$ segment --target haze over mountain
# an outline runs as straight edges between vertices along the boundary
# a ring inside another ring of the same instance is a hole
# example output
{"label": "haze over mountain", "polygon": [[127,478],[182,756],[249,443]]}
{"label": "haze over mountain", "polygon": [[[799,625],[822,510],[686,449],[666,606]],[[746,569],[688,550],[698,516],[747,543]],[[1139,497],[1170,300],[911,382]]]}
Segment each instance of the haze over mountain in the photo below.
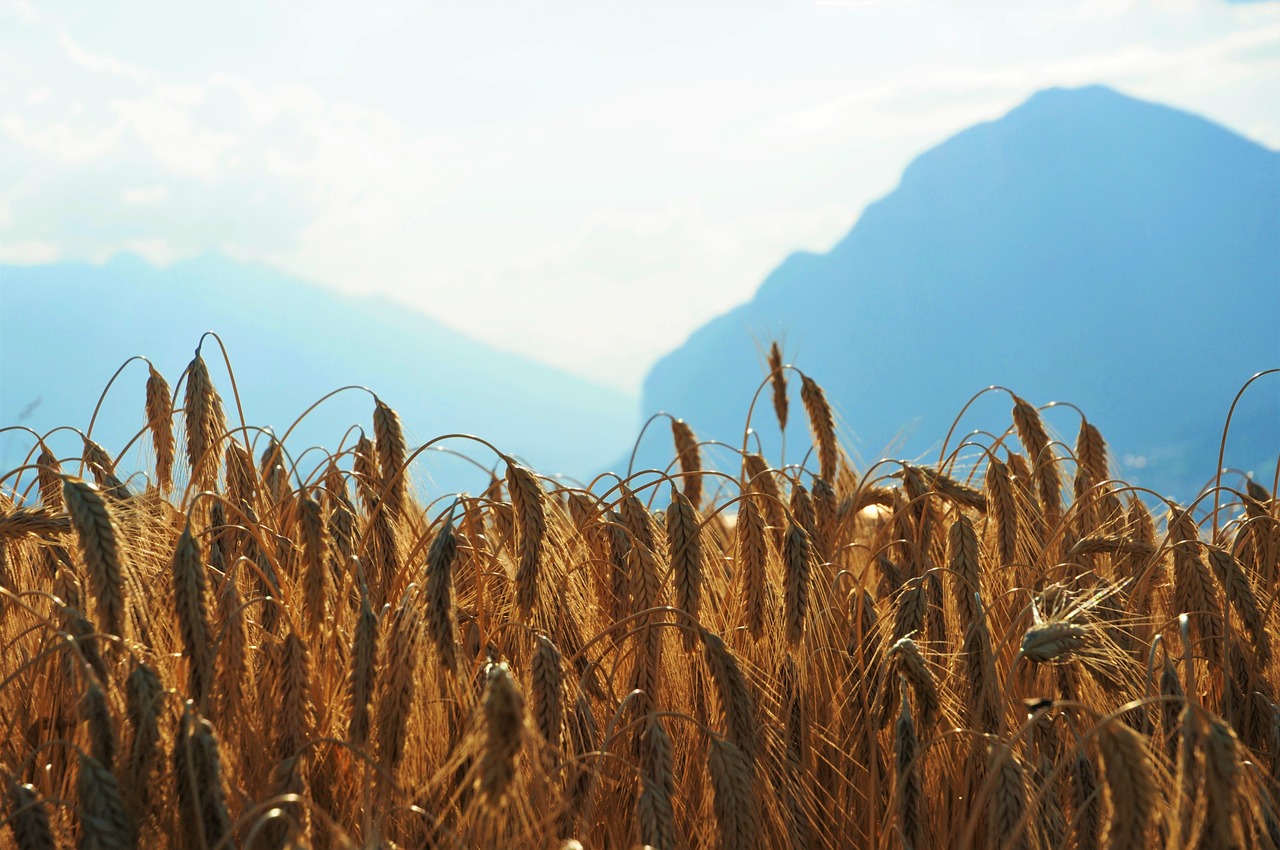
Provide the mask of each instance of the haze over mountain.
{"label": "haze over mountain", "polygon": [[[0,266],[0,425],[22,424],[42,433],[61,424],[86,428],[99,394],[118,366],[133,354],[146,354],[174,387],[204,330],[215,330],[227,345],[249,425],[272,426],[279,435],[320,396],[348,384],[368,386],[399,412],[413,445],[453,431],[477,434],[548,473],[587,474],[629,445],[634,418],[634,398],[478,342],[429,318],[386,300],[343,296],[291,278],[260,265],[247,265],[212,254],[158,269],[133,256],[120,255],[105,265]],[[142,426],[146,366],[134,363],[113,386],[93,436],[115,455]],[[288,441],[296,452],[316,443],[335,449],[353,423],[370,430],[373,401],[365,392],[346,392],[318,407]],[[435,453],[417,463],[428,497],[487,480],[473,465]],[[228,409],[228,420],[238,425],[231,386],[217,345],[210,339],[203,352]],[[6,469],[19,464],[32,442],[28,435],[0,435],[0,459]],[[444,446],[465,453],[487,467],[495,463],[492,453],[472,442],[449,441]],[[53,443],[60,456],[78,454],[80,441],[65,432]]]}
{"label": "haze over mountain", "polygon": [[[1196,116],[1093,86],[1041,91],[1000,119],[967,129],[920,156],[907,168],[897,189],[867,208],[848,235],[826,254],[794,253],[770,274],[751,301],[708,323],[655,365],[644,383],[642,414],[666,410],[689,421],[700,436],[740,444],[749,401],[763,377],[761,347],[781,335],[786,357],[821,383],[864,461],[888,455],[934,458],[951,422],[974,393],[991,384],[1005,385],[1037,405],[1056,400],[1078,404],[1109,440],[1116,469],[1128,480],[1186,496],[1212,478],[1221,428],[1236,390],[1254,373],[1280,363],[1280,155]],[[1270,479],[1280,447],[1280,379],[1258,381],[1237,410],[1225,461]],[[1003,430],[1009,423],[1009,396],[990,392],[964,416],[951,447],[975,428]],[[668,465],[673,454],[664,428],[645,438],[637,468]],[[766,390],[751,422],[775,459],[778,436]],[[798,392],[793,389],[788,461],[796,461],[807,438]],[[1048,412],[1048,422],[1067,443],[1073,443],[1080,418],[1065,408]]]}

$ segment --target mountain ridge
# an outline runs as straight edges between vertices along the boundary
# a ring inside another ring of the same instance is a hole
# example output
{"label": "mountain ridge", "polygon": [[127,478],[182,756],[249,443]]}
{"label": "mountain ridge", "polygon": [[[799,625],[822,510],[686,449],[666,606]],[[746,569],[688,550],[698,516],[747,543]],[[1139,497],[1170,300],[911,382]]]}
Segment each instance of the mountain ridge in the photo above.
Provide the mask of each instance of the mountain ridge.
{"label": "mountain ridge", "polygon": [[[133,354],[147,354],[174,385],[202,334],[212,327],[227,344],[250,424],[275,426],[278,433],[321,396],[344,385],[367,386],[400,412],[408,435],[424,440],[452,432],[474,433],[541,468],[584,476],[627,443],[635,401],[615,390],[486,345],[438,321],[386,300],[328,292],[259,263],[242,263],[213,252],[160,269],[133,255],[118,255],[99,267],[82,263],[0,267],[0,307],[9,330],[0,341],[0,358],[11,367],[0,370],[0,421],[12,424],[38,394],[46,399],[27,422],[40,431],[66,424],[86,427],[95,399],[116,367]],[[114,453],[142,426],[142,376],[126,374],[113,390],[95,435]],[[333,447],[350,424],[368,425],[372,399],[348,392],[323,406],[299,427],[299,438]],[[426,465],[437,486],[476,488],[475,475],[461,472],[462,463],[434,460]],[[233,402],[221,355],[210,356],[210,342],[204,352],[228,406]],[[104,318],[149,316],[137,338]],[[90,366],[70,364],[79,350],[93,353]],[[454,445],[492,465],[486,449]],[[46,316],[44,323],[24,321],[27,316]],[[19,450],[11,437],[8,452]]]}
{"label": "mountain ridge", "polygon": [[[1280,363],[1280,345],[1253,355],[1228,337],[1230,328],[1266,340],[1265,313],[1280,314],[1280,155],[1200,117],[1093,86],[1039,92],[1003,117],[968,128],[926,151],[909,165],[895,190],[867,206],[850,231],[825,254],[794,252],[767,276],[751,300],[710,321],[656,363],[643,383],[642,416],[663,409],[688,420],[703,438],[740,434],[747,403],[763,377],[754,340],[784,332],[797,364],[822,382],[869,454],[880,452],[908,422],[938,440],[971,394],[990,384],[1004,384],[1039,404],[1055,399],[1079,402],[1120,453],[1137,457],[1185,450],[1206,431],[1208,419],[1197,414],[1181,430],[1167,402],[1176,387],[1166,380],[1128,381],[1110,376],[1103,351],[1147,365],[1144,350],[1208,350],[1240,357],[1237,371],[1207,369],[1189,359],[1188,382],[1208,385],[1187,394],[1189,403],[1212,410],[1219,425],[1235,391],[1253,372]],[[1165,463],[1131,469],[1133,477],[1186,490],[1207,476]],[[778,448],[777,428],[758,416],[752,422],[767,447]],[[668,449],[653,443],[641,455],[641,465],[664,466]],[[1277,395],[1263,385],[1265,414]],[[1163,408],[1166,421],[1141,413]],[[729,364],[713,381],[712,364]]]}

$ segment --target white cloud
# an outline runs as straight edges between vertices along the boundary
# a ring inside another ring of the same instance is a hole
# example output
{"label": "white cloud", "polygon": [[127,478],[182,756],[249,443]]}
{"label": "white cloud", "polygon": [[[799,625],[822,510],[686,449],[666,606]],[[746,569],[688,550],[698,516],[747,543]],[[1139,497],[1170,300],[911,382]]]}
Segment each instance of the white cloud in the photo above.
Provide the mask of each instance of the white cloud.
{"label": "white cloud", "polygon": [[119,123],[100,130],[73,126],[71,122],[55,122],[42,127],[30,126],[25,118],[19,113],[10,112],[0,116],[0,128],[17,144],[39,155],[46,156],[72,164],[86,162],[100,158],[114,148],[123,127]]}
{"label": "white cloud", "polygon": [[68,58],[75,64],[95,74],[104,74],[120,77],[135,83],[144,84],[149,81],[149,77],[145,72],[111,56],[92,53],[84,48],[66,32],[62,30],[59,37],[60,45]]}
{"label": "white cloud", "polygon": [[125,189],[121,194],[121,200],[127,204],[144,205],[152,205],[161,204],[168,200],[170,195],[168,187],[164,185],[156,185]]}
{"label": "white cloud", "polygon": [[25,240],[16,242],[0,241],[0,263],[6,263],[22,265],[51,263],[62,259],[63,253],[59,244],[51,241]]}
{"label": "white cloud", "polygon": [[[1280,17],[1274,10],[1097,2],[1024,5],[999,17],[985,4],[856,3],[846,6],[759,7],[716,26],[710,13],[681,38],[629,40],[607,13],[566,20],[563,50],[535,49],[515,41],[456,45],[454,64],[431,64],[390,45],[396,36],[365,20],[367,43],[340,31],[315,33],[318,43],[342,45],[340,58],[311,50],[295,64],[267,64],[278,44],[264,40],[251,62],[236,63],[243,45],[225,39],[183,54],[184,71],[138,59],[137,32],[120,47],[66,16],[13,3],[0,39],[0,243],[0,261],[23,262],[102,258],[127,249],[164,263],[213,248],[272,263],[336,287],[392,294],[494,343],[630,387],[654,358],[708,318],[745,299],[773,266],[793,249],[824,250],[843,235],[863,205],[891,188],[912,156],[959,128],[996,116],[1041,86],[1110,82],[1134,93],[1200,110],[1274,145],[1280,144],[1280,114],[1257,95],[1280,80]],[[174,30],[143,41],[176,54],[189,34]],[[412,35],[415,7],[407,6],[394,25]],[[384,97],[391,88],[410,90],[419,100]],[[317,6],[308,27],[337,9]]]}
{"label": "white cloud", "polygon": [[29,0],[6,0],[5,8],[21,21],[30,21],[34,19],[36,15],[34,8]]}

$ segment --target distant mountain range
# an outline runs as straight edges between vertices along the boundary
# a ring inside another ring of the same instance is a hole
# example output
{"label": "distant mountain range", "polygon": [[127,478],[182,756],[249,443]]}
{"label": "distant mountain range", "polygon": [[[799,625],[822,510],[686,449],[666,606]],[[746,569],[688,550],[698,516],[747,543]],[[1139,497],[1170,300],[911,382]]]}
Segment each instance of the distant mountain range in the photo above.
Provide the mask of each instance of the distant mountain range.
{"label": "distant mountain range", "polygon": [[[203,332],[212,329],[226,342],[249,425],[271,426],[279,434],[322,395],[347,384],[366,385],[400,413],[408,436],[416,444],[450,432],[474,433],[545,472],[587,475],[627,447],[634,427],[635,399],[521,357],[486,346],[419,313],[383,299],[343,296],[257,265],[211,254],[158,269],[135,256],[121,255],[101,267],[73,263],[34,267],[0,266],[0,426],[22,424],[42,433],[61,424],[86,428],[100,392],[120,364],[134,354],[146,354],[174,387]],[[94,430],[94,438],[115,455],[142,426],[146,367],[136,363],[117,380]],[[371,430],[372,400],[366,393],[346,392],[325,403],[306,418],[290,442],[296,452],[318,443],[334,450],[352,424]],[[488,475],[455,456],[434,453],[417,464],[424,496],[464,488],[476,492]],[[228,419],[237,422],[231,385],[217,345],[210,339],[203,352],[228,409]],[[32,441],[28,435],[0,434],[0,466],[8,470],[21,461]],[[443,446],[469,455],[485,467],[494,466],[494,454],[471,442],[449,441]],[[53,444],[61,456],[79,453],[79,440],[64,431]]]}
{"label": "distant mountain range", "polygon": [[[22,424],[42,432],[58,425],[87,426],[98,392],[127,356],[144,353],[175,384],[202,332],[214,328],[228,345],[248,421],[282,430],[324,393],[347,384],[367,385],[400,412],[414,444],[451,431],[477,433],[544,471],[584,476],[612,464],[622,468],[640,420],[662,409],[688,420],[701,438],[740,444],[751,397],[763,379],[763,348],[781,337],[786,357],[824,386],[848,440],[866,463],[884,455],[928,459],[969,398],[991,383],[1007,386],[1037,405],[1056,400],[1079,405],[1110,442],[1117,471],[1129,481],[1188,497],[1213,476],[1220,432],[1233,396],[1252,373],[1280,365],[1280,155],[1199,117],[1095,87],[1040,92],[1001,119],[965,130],[914,160],[893,192],[867,208],[848,235],[827,254],[793,253],[769,276],[751,301],[708,323],[655,365],[645,382],[641,410],[621,393],[489,347],[390,301],[341,296],[268,269],[212,254],[159,269],[126,254],[104,265],[0,266],[0,426]],[[1236,411],[1225,463],[1271,477],[1280,448],[1280,379],[1258,381]],[[109,395],[94,437],[114,453],[143,425],[144,367],[134,366]],[[336,446],[350,424],[369,424],[373,401],[361,393],[343,393],[307,417],[291,444]],[[458,458],[436,454],[417,467],[428,495],[479,486],[485,473]],[[989,392],[965,414],[951,446],[973,429],[1003,430],[1009,422],[1009,397]],[[659,428],[642,439],[636,468],[666,467],[673,457],[668,430]],[[761,446],[777,462],[781,441],[765,391],[751,421]],[[799,460],[808,436],[794,381],[787,461]],[[0,467],[20,463],[31,438],[0,433]],[[1048,425],[1072,442],[1079,418],[1066,406],[1048,412]],[[233,393],[212,343],[205,353],[228,405]],[[486,450],[456,442],[447,444],[491,466]],[[62,434],[59,454],[79,452],[72,435]]]}
{"label": "distant mountain range", "polygon": [[[751,301],[711,321],[656,364],[644,383],[642,414],[666,410],[689,421],[700,436],[741,444],[748,403],[763,377],[761,347],[780,335],[787,357],[823,385],[862,458],[934,456],[953,419],[973,394],[991,384],[1005,385],[1037,405],[1056,400],[1078,404],[1110,442],[1118,472],[1130,481],[1189,496],[1213,476],[1220,432],[1235,392],[1255,372],[1280,365],[1280,155],[1194,115],[1093,87],[1041,91],[1000,119],[965,130],[915,159],[893,192],[867,208],[848,235],[827,254],[794,253],[770,274]],[[1280,450],[1280,377],[1258,381],[1236,411],[1226,461],[1270,479]],[[1009,396],[988,394],[966,414],[951,445],[976,428],[1003,430],[1009,422]],[[751,422],[772,458],[780,442],[766,390]],[[667,433],[645,438],[637,466],[664,467],[673,457]],[[798,460],[806,425],[793,390],[788,460]],[[1046,416],[1061,438],[1073,442],[1080,418],[1065,406]]]}

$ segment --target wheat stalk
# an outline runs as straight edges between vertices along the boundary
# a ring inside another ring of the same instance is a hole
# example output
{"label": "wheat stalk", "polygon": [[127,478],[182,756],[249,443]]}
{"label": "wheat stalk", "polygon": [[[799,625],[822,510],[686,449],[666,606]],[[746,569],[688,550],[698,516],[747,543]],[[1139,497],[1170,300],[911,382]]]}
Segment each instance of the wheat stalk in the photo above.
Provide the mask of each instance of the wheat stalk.
{"label": "wheat stalk", "polygon": [[671,427],[678,460],[681,470],[683,491],[695,508],[700,506],[702,499],[702,463],[697,439],[691,427],[684,420],[672,419]]}
{"label": "wheat stalk", "polygon": [[370,707],[374,689],[378,651],[378,619],[370,605],[367,594],[362,594],[360,612],[356,622],[350,658],[351,667],[347,680],[347,698],[349,705],[349,722],[347,732],[349,739],[359,747],[368,744],[370,729]]}
{"label": "wheat stalk", "polygon": [[1172,573],[1175,606],[1179,612],[1188,614],[1197,638],[1205,643],[1205,649],[1216,662],[1221,662],[1223,625],[1221,608],[1212,574],[1196,552],[1200,544],[1198,530],[1189,512],[1175,508],[1170,511],[1168,526],[1169,545],[1172,550]]}
{"label": "wheat stalk", "polygon": [[510,492],[517,533],[519,558],[515,576],[515,595],[517,609],[523,619],[528,621],[537,600],[539,578],[543,557],[547,524],[544,492],[533,473],[525,468],[510,462],[507,469],[507,484]]}
{"label": "wheat stalk", "polygon": [[162,493],[167,493],[172,488],[172,473],[176,452],[176,443],[172,428],[173,405],[170,387],[163,377],[154,367],[149,365],[149,375],[145,390],[145,413],[155,453],[155,468],[157,485]]}
{"label": "wheat stalk", "polygon": [[198,350],[188,367],[184,401],[187,458],[191,472],[193,485],[199,490],[209,490],[215,486],[218,474],[219,458],[218,444],[227,430],[222,401],[211,379],[202,355]]}
{"label": "wheat stalk", "polygon": [[10,806],[10,813],[8,823],[18,850],[55,850],[56,845],[48,814],[47,805],[38,795],[34,786],[27,784],[19,784],[15,778],[9,777],[7,781],[7,794]]}
{"label": "wheat stalk", "polygon": [[97,488],[81,480],[67,477],[63,486],[63,499],[80,542],[80,550],[86,566],[97,609],[97,616],[107,632],[127,639],[127,619],[125,615],[125,592],[123,568],[116,523],[110,509]]}
{"label": "wheat stalk", "polygon": [[208,606],[205,568],[198,544],[188,523],[180,536],[171,563],[175,604],[184,654],[188,665],[188,695],[200,707],[205,706],[214,672],[214,650],[208,618]]}
{"label": "wheat stalk", "polygon": [[72,527],[70,517],[54,508],[42,505],[38,506],[18,508],[0,513],[0,540],[9,539],[17,539],[31,535],[58,535],[70,532]]}
{"label": "wheat stalk", "polygon": [[1061,477],[1039,411],[1025,400],[1016,396],[1012,415],[1018,435],[1032,462],[1032,476],[1037,488],[1041,508],[1052,526],[1061,515]]}
{"label": "wheat stalk", "polygon": [[[670,554],[675,592],[675,606],[687,613],[696,623],[700,615],[704,575],[702,536],[699,519],[693,501],[686,495],[674,490],[672,500],[666,515],[667,548]],[[697,635],[691,630],[684,630],[681,635],[686,652],[693,649]]]}
{"label": "wheat stalk", "polygon": [[315,722],[311,686],[310,654],[303,640],[296,632],[290,631],[282,641],[278,642],[273,653],[274,680],[272,690],[273,716],[278,717],[274,746],[276,757],[283,760],[297,755],[307,743]]}
{"label": "wheat stalk", "polygon": [[328,527],[323,518],[320,503],[306,492],[302,492],[296,501],[298,525],[303,557],[303,604],[309,625],[313,643],[326,619],[326,601],[329,596],[330,541]]}
{"label": "wheat stalk", "polygon": [[1017,558],[1018,514],[1008,467],[993,456],[989,460],[984,481],[987,492],[988,515],[995,528],[996,552],[1001,565],[1012,564]]}
{"label": "wheat stalk", "polygon": [[659,718],[650,714],[641,737],[640,793],[636,805],[636,818],[639,828],[641,844],[652,846],[656,850],[673,850],[677,846],[675,816],[672,801],[675,786],[672,763],[672,742]]}
{"label": "wheat stalk", "polygon": [[220,746],[212,724],[197,713],[191,701],[185,703],[173,751],[173,774],[176,787],[179,835],[186,850],[209,850],[219,845],[231,833],[232,824],[227,805]]}
{"label": "wheat stalk", "polygon": [[408,724],[413,706],[416,674],[419,652],[420,621],[416,608],[416,600],[407,599],[395,610],[383,648],[383,655],[378,666],[384,673],[382,693],[379,698],[377,720],[377,745],[379,758],[384,768],[393,774],[403,758],[408,734]]}
{"label": "wheat stalk", "polygon": [[793,648],[798,646],[804,634],[806,617],[809,607],[811,562],[811,550],[809,537],[803,528],[796,524],[791,524],[788,528],[784,542],[784,617],[787,644]]}
{"label": "wheat stalk", "polygon": [[523,699],[505,663],[490,665],[486,674],[486,688],[483,700],[484,746],[480,760],[477,787],[481,797],[491,805],[500,806],[505,805],[507,792],[515,775],[515,761],[521,747],[524,721],[524,706]]}
{"label": "wheat stalk", "polygon": [[116,777],[98,759],[80,753],[79,758],[79,773],[76,787],[77,809],[81,829],[79,847],[83,850],[128,850],[135,846],[133,825],[127,815]]}
{"label": "wheat stalk", "polygon": [[442,666],[451,671],[457,669],[456,646],[456,621],[453,598],[454,566],[457,555],[457,543],[451,512],[434,538],[428,552],[426,585],[427,609],[427,631],[435,647]]}
{"label": "wheat stalk", "polygon": [[133,820],[138,823],[149,806],[153,784],[151,776],[159,754],[160,721],[166,695],[159,677],[151,665],[136,661],[125,683],[127,716],[133,734],[123,771],[127,790],[125,802]]}
{"label": "wheat stalk", "polygon": [[922,846],[921,836],[924,826],[929,820],[928,810],[922,789],[921,774],[918,763],[919,747],[915,725],[910,712],[905,680],[901,689],[901,705],[894,732],[894,747],[896,815],[905,848]]}
{"label": "wheat stalk", "polygon": [[774,411],[781,431],[785,431],[788,418],[788,403],[786,374],[780,344],[776,340],[771,343],[767,359]]}
{"label": "wheat stalk", "polygon": [[407,446],[398,413],[381,401],[377,399],[373,416],[376,449],[378,456],[378,465],[382,475],[380,486],[382,493],[383,509],[388,511],[393,518],[400,518],[407,498],[404,470],[407,454]]}
{"label": "wheat stalk", "polygon": [[703,629],[702,636],[705,662],[718,691],[721,711],[727,731],[727,737],[749,762],[754,760],[757,749],[757,736],[752,699],[736,658],[725,643],[717,636]]}
{"label": "wheat stalk", "polygon": [[531,691],[532,713],[535,725],[542,737],[553,750],[560,747],[563,716],[561,655],[555,644],[544,635],[536,635],[537,648],[532,663],[532,686]]}
{"label": "wheat stalk", "polygon": [[744,495],[740,502],[736,526],[736,558],[737,570],[741,576],[745,606],[745,620],[748,630],[753,637],[760,639],[764,632],[767,601],[767,555],[764,520],[752,496]]}
{"label": "wheat stalk", "polygon": [[733,742],[712,737],[708,751],[708,767],[714,798],[714,811],[717,824],[720,850],[749,850],[757,846],[754,782],[749,759]]}
{"label": "wheat stalk", "polygon": [[103,447],[86,436],[83,436],[83,460],[93,476],[96,484],[102,491],[114,499],[125,501],[132,497],[132,493],[127,485],[115,473],[115,463]]}
{"label": "wheat stalk", "polygon": [[801,398],[819,454],[820,477],[830,485],[835,486],[839,470],[839,457],[833,416],[824,391],[818,384],[807,376],[802,376]]}

